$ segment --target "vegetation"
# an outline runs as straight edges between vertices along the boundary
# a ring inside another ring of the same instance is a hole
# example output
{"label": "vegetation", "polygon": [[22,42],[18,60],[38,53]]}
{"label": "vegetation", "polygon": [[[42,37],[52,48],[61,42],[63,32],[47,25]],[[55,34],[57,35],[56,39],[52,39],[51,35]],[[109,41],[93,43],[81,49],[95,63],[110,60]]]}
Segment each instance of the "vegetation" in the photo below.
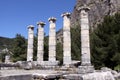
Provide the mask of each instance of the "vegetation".
{"label": "vegetation", "polygon": [[[120,14],[118,13],[113,16],[106,16],[101,24],[98,24],[98,26],[94,31],[90,33],[91,49],[91,55],[92,63],[95,67],[96,69],[100,69],[102,67],[106,66],[113,69],[118,70],[120,69],[120,41]],[[27,46],[27,41],[24,37],[19,34],[18,33],[14,39],[1,39],[1,36],[0,39],[0,49],[7,48],[13,53],[12,55],[12,59],[13,61],[26,60]],[[78,23],[71,28],[71,45],[72,59],[75,60],[80,60],[81,47],[80,38],[80,28]],[[63,56],[63,44],[61,43],[57,43],[56,51],[57,53],[57,60],[59,60],[62,64]],[[46,36],[44,40],[44,60],[48,60],[48,36]],[[37,36],[35,36],[34,45],[34,60],[36,60],[37,46]],[[5,46],[3,45],[7,45],[7,47]]]}
{"label": "vegetation", "polygon": [[79,24],[77,24],[72,27],[71,28],[71,51],[72,55],[71,53],[72,57],[72,60],[80,60],[80,55],[81,51],[80,53],[81,49],[81,45],[80,34],[80,28]]}
{"label": "vegetation", "polygon": [[[33,50],[33,59],[34,61],[37,60],[37,35],[34,36],[34,37]],[[26,53],[27,53],[27,52],[26,51]]]}
{"label": "vegetation", "polygon": [[119,68],[120,70],[119,64],[120,66],[120,42],[119,44],[120,38],[120,14],[116,13],[118,14],[116,14],[113,16],[107,16],[105,17],[103,22],[100,24],[98,26],[94,31],[95,32],[91,33],[91,48],[92,58],[92,62],[95,66],[96,68],[100,68],[104,66],[106,66],[113,69],[116,68],[114,69]]}
{"label": "vegetation", "polygon": [[12,59],[15,63],[15,61],[26,60],[26,52],[27,52],[26,39],[24,37],[19,34],[18,33],[14,39],[13,48],[11,50],[13,54],[12,55]]}
{"label": "vegetation", "polygon": [[0,50],[4,49],[5,48],[12,48],[12,46],[11,46],[13,43],[13,39],[12,38],[0,37]]}
{"label": "vegetation", "polygon": [[56,53],[57,55],[56,54],[57,60],[61,61],[60,62],[60,66],[63,62],[63,44],[59,42],[58,44],[57,42],[56,49]]}
{"label": "vegetation", "polygon": [[3,62],[5,57],[5,53],[1,50],[8,48],[6,49],[12,49],[13,39],[12,38],[0,37],[0,63],[2,61]]}
{"label": "vegetation", "polygon": [[44,39],[44,59],[45,61],[48,60],[48,37],[47,35]]}

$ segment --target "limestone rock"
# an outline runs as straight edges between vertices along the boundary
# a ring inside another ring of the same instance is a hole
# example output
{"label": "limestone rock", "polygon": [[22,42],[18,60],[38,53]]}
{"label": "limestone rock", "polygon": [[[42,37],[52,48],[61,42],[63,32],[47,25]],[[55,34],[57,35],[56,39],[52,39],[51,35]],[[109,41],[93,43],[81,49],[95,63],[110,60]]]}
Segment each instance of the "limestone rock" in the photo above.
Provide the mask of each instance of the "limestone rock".
{"label": "limestone rock", "polygon": [[120,12],[120,0],[77,0],[76,7],[75,5],[74,10],[71,17],[71,21],[72,25],[76,23],[76,21],[77,23],[79,19],[78,15],[79,17],[79,12],[77,11],[78,7],[83,6],[85,4],[90,7],[89,15],[90,25],[90,26],[94,26],[95,24],[95,26],[102,21],[105,15],[112,15],[116,13],[116,12]]}
{"label": "limestone rock", "polygon": [[116,80],[120,80],[120,73],[119,73],[115,75],[114,76]]}
{"label": "limestone rock", "polygon": [[118,75],[118,72],[109,68],[105,67],[102,67],[101,70],[103,72],[109,71],[114,75]]}
{"label": "limestone rock", "polygon": [[[77,9],[79,6],[83,6],[84,4],[84,3],[88,6],[90,7],[89,16],[89,20],[90,26],[93,30],[94,29],[93,25],[94,26],[96,27],[98,23],[101,23],[102,22],[105,15],[112,15],[116,13],[116,12],[120,12],[120,0],[77,0],[76,4],[73,11],[71,15],[71,25],[73,25],[78,24],[80,19],[79,18],[79,13]],[[58,31],[56,35],[57,37],[57,42],[62,42],[62,37],[63,39],[62,32],[63,32],[62,29]]]}
{"label": "limestone rock", "polygon": [[15,75],[13,76],[2,76],[1,75],[0,80],[33,80],[32,77],[32,75]]}
{"label": "limestone rock", "polygon": [[20,61],[16,62],[17,66],[18,64],[21,69],[29,70],[33,68],[33,65],[31,61]]}
{"label": "limestone rock", "polygon": [[107,71],[109,72],[96,72],[88,74],[86,74],[82,76],[83,80],[115,80],[115,79],[111,73],[112,72]]}

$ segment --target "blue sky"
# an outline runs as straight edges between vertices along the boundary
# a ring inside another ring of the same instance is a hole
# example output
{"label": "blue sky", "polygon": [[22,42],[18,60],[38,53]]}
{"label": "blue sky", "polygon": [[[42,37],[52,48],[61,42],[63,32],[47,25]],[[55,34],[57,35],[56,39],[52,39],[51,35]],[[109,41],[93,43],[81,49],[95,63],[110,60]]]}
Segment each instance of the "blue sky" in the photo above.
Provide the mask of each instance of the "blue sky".
{"label": "blue sky", "polygon": [[57,18],[56,25],[56,30],[60,30],[58,29],[62,28],[63,22],[61,15],[62,13],[67,12],[72,12],[76,2],[76,0],[0,0],[0,36],[12,38],[14,38],[17,33],[18,33],[27,38],[28,33],[27,28],[28,25],[34,25],[35,27],[34,31],[36,34],[37,25],[35,24],[39,21],[44,21],[46,24],[44,28],[45,29],[45,33],[48,34],[49,30],[49,26],[48,19],[49,17],[53,17],[52,16]]}

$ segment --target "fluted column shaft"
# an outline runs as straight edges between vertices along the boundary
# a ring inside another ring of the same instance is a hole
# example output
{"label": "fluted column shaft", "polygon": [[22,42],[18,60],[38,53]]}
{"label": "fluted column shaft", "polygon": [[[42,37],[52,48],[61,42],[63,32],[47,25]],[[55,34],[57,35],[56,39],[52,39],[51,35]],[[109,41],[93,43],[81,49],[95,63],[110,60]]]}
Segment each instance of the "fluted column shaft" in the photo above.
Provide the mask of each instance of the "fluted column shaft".
{"label": "fluted column shaft", "polygon": [[37,62],[39,63],[44,60],[43,56],[44,58],[44,27],[45,23],[41,22],[39,22],[37,23],[38,27],[38,41],[37,45],[38,43],[37,48]]}
{"label": "fluted column shaft", "polygon": [[79,7],[80,13],[80,17],[81,31],[81,55],[82,53],[81,58],[81,62],[82,60],[81,64],[82,63],[81,65],[91,65],[90,54],[90,45],[89,32],[89,25],[88,14],[89,8],[85,6],[84,6],[80,8]]}
{"label": "fluted column shaft", "polygon": [[55,31],[56,27],[56,23],[55,25],[56,19],[57,18],[52,17],[48,19],[50,24],[49,28],[50,26],[49,35],[49,61],[56,61],[56,29]]}
{"label": "fluted column shaft", "polygon": [[34,35],[34,26],[30,25],[29,27],[28,25],[28,42],[27,55],[27,61],[33,61],[33,47]]}
{"label": "fluted column shaft", "polygon": [[71,40],[70,27],[70,13],[64,13],[63,15],[62,13],[63,21],[63,64],[65,65],[69,65],[71,62]]}

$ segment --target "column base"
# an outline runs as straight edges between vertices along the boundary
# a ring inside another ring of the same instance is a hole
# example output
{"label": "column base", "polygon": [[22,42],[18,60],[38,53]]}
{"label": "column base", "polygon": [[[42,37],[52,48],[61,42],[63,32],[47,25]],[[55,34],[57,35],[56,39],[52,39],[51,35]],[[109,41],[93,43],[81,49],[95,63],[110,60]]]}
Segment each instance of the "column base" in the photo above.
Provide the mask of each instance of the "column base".
{"label": "column base", "polygon": [[64,56],[63,59],[63,65],[67,67],[71,66],[70,65],[72,60],[71,61],[71,56]]}
{"label": "column base", "polygon": [[49,57],[48,61],[51,62],[56,62],[56,58],[54,57],[49,56]]}
{"label": "column base", "polygon": [[37,66],[39,68],[55,68],[57,65],[58,67],[59,61],[42,61],[38,63]]}
{"label": "column base", "polygon": [[33,61],[17,61],[16,64],[17,66],[18,64],[19,68],[27,70],[33,69],[34,68],[36,63]]}
{"label": "column base", "polygon": [[79,74],[92,73],[94,72],[94,66],[87,66],[83,65],[85,66],[79,66],[78,68],[78,72]]}
{"label": "column base", "polygon": [[72,61],[70,61],[67,63],[62,65],[65,67],[72,67],[70,68],[74,67],[78,67],[80,65],[80,61],[70,60]]}

